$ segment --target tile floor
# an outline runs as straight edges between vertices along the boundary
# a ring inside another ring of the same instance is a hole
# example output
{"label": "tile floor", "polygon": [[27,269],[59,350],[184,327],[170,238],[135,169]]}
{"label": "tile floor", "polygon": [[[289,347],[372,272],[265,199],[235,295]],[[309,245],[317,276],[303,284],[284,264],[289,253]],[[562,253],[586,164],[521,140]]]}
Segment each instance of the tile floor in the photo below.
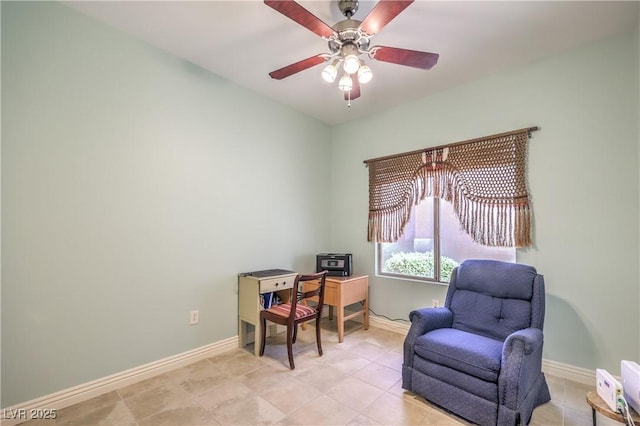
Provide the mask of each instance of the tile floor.
{"label": "tile floor", "polygon": [[[59,411],[57,420],[23,422],[23,426],[50,425],[264,425],[268,424],[293,425],[469,425],[464,421],[401,389],[402,335],[372,327],[366,332],[357,322],[346,322],[344,343],[338,343],[335,321],[325,321],[322,334],[324,355],[319,358],[315,345],[315,331],[312,326],[298,333],[298,341],[294,346],[295,370],[289,371],[284,332],[268,340],[264,357],[255,358],[250,350],[237,349],[114,391]],[[535,409],[532,421],[533,425],[591,425],[591,411],[584,398],[591,387],[554,377],[547,377],[553,401]],[[598,425],[619,424],[598,414]]]}

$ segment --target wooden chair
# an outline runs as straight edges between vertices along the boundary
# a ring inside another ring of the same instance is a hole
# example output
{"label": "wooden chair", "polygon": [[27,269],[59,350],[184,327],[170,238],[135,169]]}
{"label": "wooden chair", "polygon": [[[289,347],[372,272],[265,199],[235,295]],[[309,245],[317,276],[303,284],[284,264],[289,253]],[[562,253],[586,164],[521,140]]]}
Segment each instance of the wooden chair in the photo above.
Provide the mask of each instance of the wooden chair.
{"label": "wooden chair", "polygon": [[[321,334],[321,328],[320,324],[324,299],[326,271],[320,273],[305,275],[298,275],[295,280],[291,295],[290,302],[276,305],[273,306],[260,312],[261,328],[261,340],[260,357],[264,354],[266,335],[266,321],[268,320],[274,323],[287,326],[287,346],[289,362],[291,370],[295,369],[292,346],[296,342],[298,324],[316,319],[316,336],[318,353],[322,357]],[[302,291],[299,287],[300,283],[314,280],[320,284],[309,291]],[[306,301],[311,298],[317,299],[317,304],[314,306],[308,306]]]}

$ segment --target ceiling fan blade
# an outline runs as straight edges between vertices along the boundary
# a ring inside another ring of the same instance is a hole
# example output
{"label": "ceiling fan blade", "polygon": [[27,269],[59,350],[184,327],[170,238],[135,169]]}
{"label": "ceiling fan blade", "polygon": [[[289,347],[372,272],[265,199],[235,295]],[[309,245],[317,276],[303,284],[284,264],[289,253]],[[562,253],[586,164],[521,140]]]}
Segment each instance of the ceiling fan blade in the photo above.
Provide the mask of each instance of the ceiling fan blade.
{"label": "ceiling fan blade", "polygon": [[439,54],[391,47],[380,46],[376,46],[370,50],[374,51],[371,56],[373,59],[386,62],[428,70],[438,63]]}
{"label": "ceiling fan blade", "polygon": [[352,88],[350,92],[344,92],[344,99],[348,101],[356,99],[360,97],[361,93],[360,84],[358,80],[357,73],[352,73],[354,74],[350,74],[350,76],[352,80]]}
{"label": "ceiling fan blade", "polygon": [[268,74],[273,78],[279,80],[285,78],[294,74],[312,67],[321,63],[325,62],[324,54],[319,54],[302,60],[271,72]]}
{"label": "ceiling fan blade", "polygon": [[328,25],[322,21],[302,6],[294,1],[290,0],[279,1],[273,0],[264,0],[265,4],[313,32],[322,37],[329,37],[334,34],[334,30]]}
{"label": "ceiling fan blade", "polygon": [[362,22],[359,28],[369,35],[375,35],[415,0],[380,0]]}

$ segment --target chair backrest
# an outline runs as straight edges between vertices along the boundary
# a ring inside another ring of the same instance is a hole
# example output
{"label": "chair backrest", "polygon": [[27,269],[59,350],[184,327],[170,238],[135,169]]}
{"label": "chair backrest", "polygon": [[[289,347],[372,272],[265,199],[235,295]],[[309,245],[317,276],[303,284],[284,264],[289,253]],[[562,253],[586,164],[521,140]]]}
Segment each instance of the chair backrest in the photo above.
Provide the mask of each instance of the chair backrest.
{"label": "chair backrest", "polygon": [[522,329],[532,327],[542,330],[544,325],[545,303],[544,278],[531,266],[491,260],[466,260],[458,267],[453,272],[446,298],[445,304],[453,313],[453,327],[458,329],[493,338],[503,340],[512,332]]}
{"label": "chair backrest", "polygon": [[[291,316],[295,315],[296,308],[298,303],[303,300],[312,299],[317,300],[317,305],[313,308],[318,312],[318,316],[322,314],[322,308],[324,301],[324,297],[327,271],[323,271],[315,274],[299,275],[296,277],[292,291],[291,304]],[[307,291],[302,291],[300,284],[308,281],[315,281],[317,285],[311,284],[301,287]]]}

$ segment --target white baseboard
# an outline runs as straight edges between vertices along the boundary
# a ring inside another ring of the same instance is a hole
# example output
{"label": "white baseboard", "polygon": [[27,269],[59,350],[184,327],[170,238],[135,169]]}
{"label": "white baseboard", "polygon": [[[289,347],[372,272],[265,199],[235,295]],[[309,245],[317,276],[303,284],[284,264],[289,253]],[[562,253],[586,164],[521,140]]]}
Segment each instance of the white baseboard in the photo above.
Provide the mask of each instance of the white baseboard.
{"label": "white baseboard", "polygon": [[[542,359],[542,369],[544,373],[583,384],[591,385],[595,386],[595,371],[546,359]],[[370,315],[370,325],[379,328],[406,335],[409,329],[410,324],[393,321],[383,317]]]}
{"label": "white baseboard", "polygon": [[[5,414],[1,422],[3,426],[16,425],[29,419],[8,419],[6,414],[28,413],[32,410],[43,409],[61,409],[152,377],[234,349],[238,347],[238,335],[223,340],[131,369],[22,403],[2,409],[0,414]],[[550,360],[543,359],[543,371],[548,374],[576,382],[590,385],[595,383],[595,371],[574,366]],[[406,335],[409,329],[409,324],[390,320],[381,316],[370,315],[370,326],[397,333]]]}
{"label": "white baseboard", "polygon": [[0,410],[1,420],[3,426],[15,425],[28,420],[27,416],[33,410],[40,410],[61,409],[88,400],[95,397],[158,375],[234,349],[238,347],[238,335],[220,341],[134,368],[57,392]]}
{"label": "white baseboard", "polygon": [[595,386],[596,382],[596,378],[595,371],[558,362],[546,359],[543,359],[542,364],[542,369],[544,373],[583,384]]}
{"label": "white baseboard", "polygon": [[410,325],[408,322],[406,324],[405,322],[393,321],[383,317],[373,315],[369,315],[369,322],[371,326],[379,328],[385,330],[401,334],[406,335],[409,329]]}

